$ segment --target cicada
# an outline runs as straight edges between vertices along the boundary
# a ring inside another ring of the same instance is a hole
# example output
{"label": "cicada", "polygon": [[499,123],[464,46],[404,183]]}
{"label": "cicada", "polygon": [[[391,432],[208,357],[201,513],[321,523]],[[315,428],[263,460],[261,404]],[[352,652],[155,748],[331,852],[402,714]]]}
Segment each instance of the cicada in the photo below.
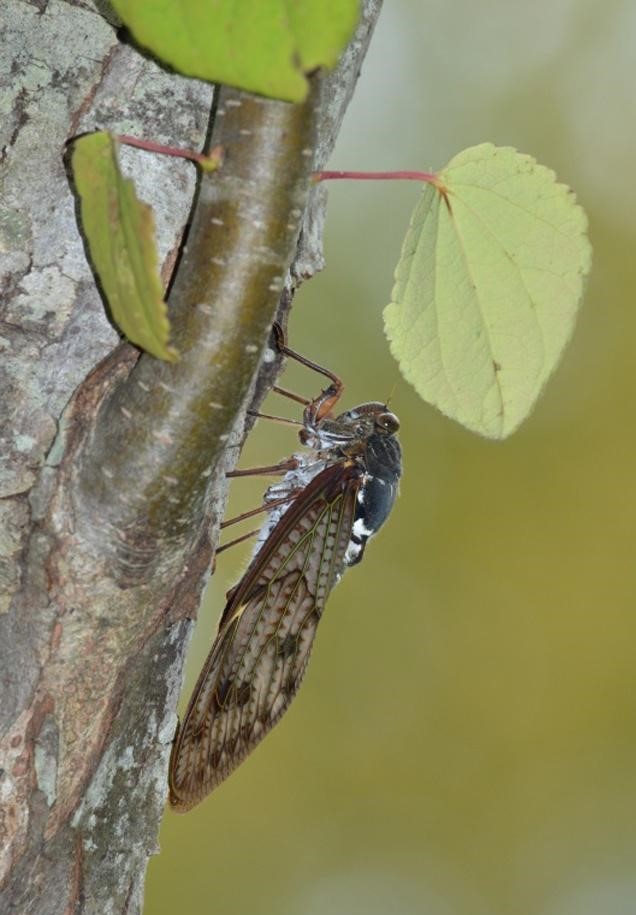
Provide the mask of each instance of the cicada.
{"label": "cicada", "polygon": [[383,402],[364,403],[335,416],[333,411],[344,390],[340,378],[290,349],[279,339],[279,350],[330,379],[330,383],[313,401],[279,388],[274,389],[304,404],[303,422],[299,434],[304,450],[277,466],[236,472],[236,476],[252,472],[284,472],[281,480],[268,487],[263,506],[270,511],[259,533],[255,553],[241,581],[229,592],[216,637],[197,682],[173,746],[169,774],[171,806],[183,812],[197,804],[247,757],[285,712],[299,688],[328,595],[347,568],[361,561],[368,541],[385,522],[396,499],[401,471],[401,451],[397,436],[399,421]]}

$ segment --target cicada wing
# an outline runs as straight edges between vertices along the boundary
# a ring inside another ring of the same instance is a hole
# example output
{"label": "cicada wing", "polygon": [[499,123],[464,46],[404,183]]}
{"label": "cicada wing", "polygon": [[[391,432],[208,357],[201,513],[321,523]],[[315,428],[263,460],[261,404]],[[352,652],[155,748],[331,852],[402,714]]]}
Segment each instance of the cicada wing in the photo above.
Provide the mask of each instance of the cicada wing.
{"label": "cicada wing", "polygon": [[233,771],[280,718],[300,686],[327,596],[341,572],[352,529],[359,476],[336,464],[319,474],[298,497],[276,525],[232,595],[223,614],[221,626],[195,688],[174,744],[170,764],[170,793],[172,806],[181,811],[191,808]]}

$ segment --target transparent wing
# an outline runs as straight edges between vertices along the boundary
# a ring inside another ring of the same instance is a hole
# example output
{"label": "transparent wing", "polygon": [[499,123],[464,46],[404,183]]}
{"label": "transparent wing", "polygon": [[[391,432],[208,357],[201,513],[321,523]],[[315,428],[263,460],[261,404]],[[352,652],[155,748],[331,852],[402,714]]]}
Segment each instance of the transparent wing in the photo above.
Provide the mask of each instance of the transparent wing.
{"label": "transparent wing", "polygon": [[321,472],[294,501],[258,552],[225,608],[218,633],[195,688],[174,745],[170,763],[170,793],[172,806],[184,811],[195,805],[238,765],[281,717],[300,685],[328,593],[340,575],[353,523],[360,472],[356,466],[337,464]]}

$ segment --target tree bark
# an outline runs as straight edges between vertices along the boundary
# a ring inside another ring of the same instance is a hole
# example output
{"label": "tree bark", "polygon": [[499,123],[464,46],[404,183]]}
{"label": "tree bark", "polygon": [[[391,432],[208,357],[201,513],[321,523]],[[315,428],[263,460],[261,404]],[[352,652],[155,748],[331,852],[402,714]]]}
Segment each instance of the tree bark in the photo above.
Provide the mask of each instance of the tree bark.
{"label": "tree bark", "polygon": [[[297,285],[320,268],[325,191],[310,184],[310,172],[326,164],[382,3],[366,0],[359,29],[333,74],[312,76],[309,100],[300,106],[271,101],[223,87],[213,96],[212,86],[171,74],[118,38],[117,21],[102,0],[3,0],[0,12],[0,86],[7,113],[0,127],[2,194],[0,213],[0,844],[0,911],[15,913],[140,912],[147,857],[157,851],[157,832],[167,793],[166,773],[186,643],[208,574],[225,501],[224,473],[235,463],[245,430],[245,406],[260,401],[274,380],[279,364],[263,358],[273,317],[284,320]],[[181,362],[168,366],[121,342],[107,317],[85,257],[63,153],[66,140],[94,128],[149,137],[170,144],[202,148],[207,133],[226,150],[224,168],[198,182],[191,165],[129,149],[122,151],[122,164],[134,177],[139,195],[154,207],[164,280],[172,279],[168,306]]]}

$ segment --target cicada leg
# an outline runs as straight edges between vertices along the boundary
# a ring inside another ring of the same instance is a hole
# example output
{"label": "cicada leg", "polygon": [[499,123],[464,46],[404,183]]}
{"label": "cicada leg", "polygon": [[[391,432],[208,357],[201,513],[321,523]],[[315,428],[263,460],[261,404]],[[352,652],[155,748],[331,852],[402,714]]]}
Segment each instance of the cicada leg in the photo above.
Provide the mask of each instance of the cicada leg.
{"label": "cicada leg", "polygon": [[259,533],[260,528],[256,528],[232,540],[217,547],[215,552],[215,556],[233,546],[245,541]]}
{"label": "cicada leg", "polygon": [[290,495],[287,495],[278,499],[272,500],[256,508],[245,512],[231,519],[224,521],[220,524],[220,529],[222,530],[228,527],[255,515],[268,511],[278,506],[290,502],[294,497]]}
{"label": "cicada leg", "polygon": [[272,391],[282,396],[284,396],[292,400],[305,406],[309,405],[311,402],[311,400],[279,386],[273,385]]}
{"label": "cicada leg", "polygon": [[245,469],[237,469],[226,472],[226,477],[230,478],[250,476],[257,476],[276,475],[283,474],[298,467],[299,463],[297,458],[292,457],[277,464]]}
{"label": "cicada leg", "polygon": [[258,418],[272,420],[281,424],[290,425],[301,427],[305,424],[300,421],[274,415],[262,413],[258,411],[248,410],[248,415]]}
{"label": "cicada leg", "polygon": [[296,361],[306,367],[330,379],[331,383],[318,397],[311,401],[305,400],[305,423],[312,426],[330,414],[343,393],[344,385],[340,377],[326,368],[291,349],[287,345],[283,329],[278,323],[274,323],[272,328],[277,348],[284,355]]}

